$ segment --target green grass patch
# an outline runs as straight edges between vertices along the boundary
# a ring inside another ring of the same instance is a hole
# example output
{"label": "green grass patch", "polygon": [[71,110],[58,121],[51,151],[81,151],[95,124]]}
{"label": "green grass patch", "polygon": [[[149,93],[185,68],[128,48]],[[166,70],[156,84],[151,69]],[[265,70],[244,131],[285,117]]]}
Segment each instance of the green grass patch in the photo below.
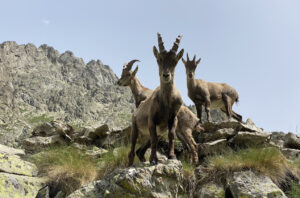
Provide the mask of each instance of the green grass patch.
{"label": "green grass patch", "polygon": [[39,171],[41,175],[46,175],[48,178],[48,183],[52,189],[57,190],[61,190],[67,194],[72,192],[84,185],[96,179],[98,173],[96,160],[86,155],[81,151],[73,147],[69,146],[59,146],[50,148],[43,152],[32,156],[31,160],[38,166]]}
{"label": "green grass patch", "polygon": [[278,149],[274,148],[247,148],[249,149],[244,149],[233,152],[229,152],[222,155],[215,156],[209,157],[206,161],[206,165],[209,177],[216,181],[221,181],[233,172],[237,171],[248,170],[256,171],[261,173],[269,177],[277,184],[278,184],[286,178],[286,174],[293,171],[293,167],[281,153]]}
{"label": "green grass patch", "polygon": [[30,124],[35,125],[41,124],[43,123],[52,121],[55,118],[51,116],[49,117],[45,114],[41,114],[43,115],[35,116],[27,118],[27,120]]}
{"label": "green grass patch", "polygon": [[191,163],[183,160],[182,162],[181,160],[182,164],[182,172],[184,176],[189,177],[194,176],[195,165],[194,165]]}
{"label": "green grass patch", "polygon": [[300,196],[300,185],[296,183],[292,183],[291,185],[291,189],[290,192],[287,193],[287,196],[290,198],[299,198]]}
{"label": "green grass patch", "polygon": [[[91,182],[92,181],[101,179],[105,176],[113,171],[118,168],[123,168],[127,167],[128,163],[128,154],[130,150],[130,146],[121,146],[115,149],[111,148],[108,153],[104,154],[101,158],[94,158],[89,156],[85,154],[84,150],[80,150],[72,146],[59,146],[51,147],[40,153],[31,156],[29,160],[36,164],[39,170],[39,175],[48,177],[48,185],[55,191],[62,191],[67,194],[68,194]],[[135,161],[136,163],[138,160],[136,156]]]}
{"label": "green grass patch", "polygon": [[[130,145],[125,145],[127,146],[121,146],[115,149],[109,149],[109,152],[103,156],[103,157],[100,163],[100,168],[98,176],[99,179],[103,178],[106,175],[118,168],[124,168],[128,166],[128,154],[130,150]],[[134,163],[138,162],[137,156],[136,155]]]}

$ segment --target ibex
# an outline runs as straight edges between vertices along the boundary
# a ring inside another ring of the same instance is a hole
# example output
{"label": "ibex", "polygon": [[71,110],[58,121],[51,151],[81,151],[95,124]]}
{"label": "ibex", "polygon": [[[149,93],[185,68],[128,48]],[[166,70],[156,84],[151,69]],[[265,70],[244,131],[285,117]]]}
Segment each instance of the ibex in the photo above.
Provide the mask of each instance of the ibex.
{"label": "ibex", "polygon": [[[193,131],[200,132],[204,129],[198,125],[199,120],[194,113],[190,111],[187,107],[183,106],[182,105],[177,116],[178,121],[178,125],[176,131],[176,135],[178,138],[191,154],[193,163],[197,164],[198,160],[197,145],[193,138],[192,133]],[[146,98],[150,97],[153,92],[153,90],[147,88],[142,85],[136,76],[138,69],[138,65],[133,72],[131,69],[133,64],[139,60],[133,60],[124,65],[121,77],[118,81],[117,84],[121,86],[129,86],[132,92],[135,99],[136,107],[138,107],[140,103],[146,99]],[[146,144],[141,146],[136,152],[137,155],[140,161],[144,162],[145,160],[144,155],[146,151],[150,146],[150,139],[149,137]]]}
{"label": "ibex", "polygon": [[153,90],[147,88],[142,85],[136,76],[136,74],[138,70],[138,66],[136,67],[134,71],[131,71],[133,64],[140,60],[133,60],[124,65],[123,68],[122,72],[121,77],[118,81],[117,84],[121,86],[129,86],[131,90],[135,100],[136,109],[140,104],[140,103],[150,96],[153,92]]}
{"label": "ibex", "polygon": [[168,128],[169,132],[168,134],[169,146],[168,158],[172,159],[175,158],[174,149],[174,138],[177,125],[177,119],[176,117],[183,102],[181,95],[174,85],[174,79],[175,67],[182,56],[184,51],[183,49],[176,55],[180,42],[181,36],[178,36],[171,50],[167,51],[165,50],[162,39],[158,32],[158,39],[159,53],[155,46],[152,48],[157,61],[159,68],[160,86],[155,89],[151,96],[141,103],[134,113],[132,117],[131,146],[131,150],[128,155],[129,159],[129,165],[130,167],[133,163],[135,152],[135,147],[138,135],[142,136],[141,140],[146,140],[150,132],[151,148],[151,152],[149,160],[151,164],[157,164],[158,161],[156,153],[158,140],[157,133],[160,134],[164,133]]}
{"label": "ibex", "polygon": [[189,57],[187,53],[187,60],[182,59],[186,69],[187,81],[188,95],[191,100],[195,103],[197,111],[197,115],[201,122],[202,107],[204,104],[207,117],[207,121],[210,122],[211,120],[210,112],[210,108],[214,109],[219,108],[227,114],[228,118],[233,117],[239,121],[242,121],[242,116],[232,111],[232,105],[236,102],[238,102],[238,94],[236,90],[230,86],[224,83],[207,82],[203,80],[199,79],[194,79],[195,71],[197,66],[201,60],[201,57],[196,61],[196,54],[193,59],[194,60],[189,60]]}

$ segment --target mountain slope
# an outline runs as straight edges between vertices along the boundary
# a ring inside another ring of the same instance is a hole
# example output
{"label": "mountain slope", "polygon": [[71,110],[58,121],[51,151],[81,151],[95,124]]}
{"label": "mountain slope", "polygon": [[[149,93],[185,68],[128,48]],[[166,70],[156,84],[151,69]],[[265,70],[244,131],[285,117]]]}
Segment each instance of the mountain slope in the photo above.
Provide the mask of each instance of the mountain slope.
{"label": "mountain slope", "polygon": [[52,119],[60,119],[76,126],[98,126],[105,123],[115,128],[121,128],[129,124],[131,113],[134,108],[132,95],[129,89],[121,87],[116,85],[117,77],[111,69],[100,61],[93,60],[86,64],[82,59],[74,56],[72,52],[68,51],[61,54],[53,48],[46,45],[43,45],[38,48],[31,44],[19,45],[15,42],[5,42],[0,45],[0,142],[9,145],[18,146],[18,139],[27,135],[30,130],[38,123]]}

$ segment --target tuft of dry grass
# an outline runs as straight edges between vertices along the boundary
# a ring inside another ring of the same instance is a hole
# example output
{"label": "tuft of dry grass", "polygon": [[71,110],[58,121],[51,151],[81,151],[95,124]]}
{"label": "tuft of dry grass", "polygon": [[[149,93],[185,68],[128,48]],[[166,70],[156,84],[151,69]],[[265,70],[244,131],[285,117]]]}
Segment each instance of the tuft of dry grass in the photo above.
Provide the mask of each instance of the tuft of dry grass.
{"label": "tuft of dry grass", "polygon": [[33,156],[32,161],[38,166],[40,174],[46,175],[48,178],[48,183],[53,193],[60,191],[60,190],[67,194],[74,191],[84,185],[96,179],[98,175],[98,170],[96,160],[86,155],[81,151],[73,147],[69,146],[60,146],[58,147],[53,147],[43,152],[38,155]]}
{"label": "tuft of dry grass", "polygon": [[249,148],[247,149],[239,150],[235,152],[229,152],[222,155],[215,156],[209,157],[206,161],[206,167],[210,177],[215,181],[219,181],[225,178],[234,171],[251,170],[256,171],[261,173],[269,177],[277,184],[281,183],[286,178],[287,174],[293,171],[293,167],[277,148]]}

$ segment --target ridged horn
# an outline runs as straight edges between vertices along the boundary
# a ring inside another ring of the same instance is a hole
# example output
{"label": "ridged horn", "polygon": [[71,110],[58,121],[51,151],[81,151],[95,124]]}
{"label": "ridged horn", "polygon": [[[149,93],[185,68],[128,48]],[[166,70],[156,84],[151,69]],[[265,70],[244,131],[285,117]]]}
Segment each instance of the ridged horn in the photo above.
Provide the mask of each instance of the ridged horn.
{"label": "ridged horn", "polygon": [[139,60],[135,59],[133,60],[132,60],[124,65],[124,69],[125,69],[129,71],[130,71],[132,67],[135,62],[141,62]]}
{"label": "ridged horn", "polygon": [[179,36],[175,39],[177,40],[175,41],[171,50],[176,53],[179,47],[180,41],[182,37],[182,35],[177,35]]}
{"label": "ridged horn", "polygon": [[165,51],[164,42],[163,44],[162,38],[160,33],[157,33],[158,39],[158,44],[160,53],[161,52]]}

